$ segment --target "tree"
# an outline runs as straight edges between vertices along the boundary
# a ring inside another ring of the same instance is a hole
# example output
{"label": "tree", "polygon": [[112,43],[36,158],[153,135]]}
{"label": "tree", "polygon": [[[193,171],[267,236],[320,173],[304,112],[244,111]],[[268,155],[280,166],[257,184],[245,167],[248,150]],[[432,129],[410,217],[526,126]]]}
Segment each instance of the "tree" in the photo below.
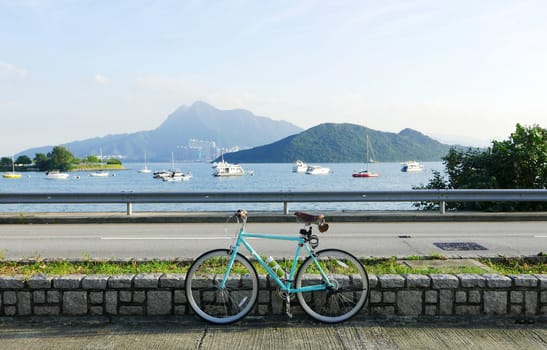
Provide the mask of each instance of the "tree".
{"label": "tree", "polygon": [[109,158],[106,163],[110,165],[120,165],[122,164],[121,160],[114,158]]}
{"label": "tree", "polygon": [[2,157],[0,160],[0,168],[5,169],[12,169],[12,162],[13,164],[12,158],[6,157]]}
{"label": "tree", "polygon": [[44,153],[36,153],[34,159],[34,163],[37,169],[41,171],[47,171],[49,168],[49,161],[47,157]]}
{"label": "tree", "polygon": [[[439,174],[434,174],[435,176],[425,188],[450,189],[545,189],[547,185],[547,130],[536,125],[528,127],[517,124],[515,131],[508,140],[492,142],[492,146],[486,150],[472,149],[465,151],[451,149],[443,159],[446,169],[447,181]],[[547,207],[547,203],[450,203],[449,208],[463,209],[496,210],[543,210]],[[419,203],[415,206],[427,209],[432,209],[431,204]]]}
{"label": "tree", "polygon": [[32,161],[28,156],[24,155],[20,155],[15,161],[16,164],[28,165],[32,164]]}
{"label": "tree", "polygon": [[47,170],[53,170],[68,171],[73,168],[74,156],[66,147],[62,146],[55,146],[51,152],[46,156],[49,160],[49,166]]}
{"label": "tree", "polygon": [[90,163],[101,163],[101,161],[98,156],[94,155],[92,155],[88,156],[85,160],[85,162]]}
{"label": "tree", "polygon": [[66,147],[62,146],[56,146],[46,155],[42,153],[36,153],[34,160],[37,170],[44,171],[56,170],[63,171],[68,171],[72,169],[74,165],[74,157],[70,151]]}
{"label": "tree", "polygon": [[538,126],[526,127],[517,124],[515,131],[508,140],[499,142],[493,141],[492,154],[494,170],[501,175],[497,175],[498,188],[547,188],[547,129],[543,129]]}

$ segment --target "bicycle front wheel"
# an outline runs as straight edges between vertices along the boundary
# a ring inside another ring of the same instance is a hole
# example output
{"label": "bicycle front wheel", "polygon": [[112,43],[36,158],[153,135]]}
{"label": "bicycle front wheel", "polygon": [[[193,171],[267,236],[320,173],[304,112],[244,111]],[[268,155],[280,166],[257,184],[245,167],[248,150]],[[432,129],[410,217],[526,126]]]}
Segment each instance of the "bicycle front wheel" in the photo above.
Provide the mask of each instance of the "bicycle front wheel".
{"label": "bicycle front wheel", "polygon": [[185,286],[188,303],[196,315],[207,321],[218,324],[225,324],[234,322],[242,318],[250,312],[256,303],[258,292],[258,274],[248,259],[237,253],[224,287],[220,286],[226,274],[231,256],[230,251],[226,249],[220,249],[206,252],[194,261],[187,273]]}
{"label": "bicycle front wheel", "polygon": [[[300,305],[307,314],[321,322],[332,323],[342,322],[356,315],[367,302],[369,293],[369,282],[367,272],[359,260],[349,253],[341,250],[333,249],[327,249],[315,253],[315,260],[310,256],[303,262],[298,271],[295,281],[296,288],[311,286],[326,286],[323,290],[308,292],[300,292],[296,294]],[[320,270],[324,273],[328,280],[321,275]]]}

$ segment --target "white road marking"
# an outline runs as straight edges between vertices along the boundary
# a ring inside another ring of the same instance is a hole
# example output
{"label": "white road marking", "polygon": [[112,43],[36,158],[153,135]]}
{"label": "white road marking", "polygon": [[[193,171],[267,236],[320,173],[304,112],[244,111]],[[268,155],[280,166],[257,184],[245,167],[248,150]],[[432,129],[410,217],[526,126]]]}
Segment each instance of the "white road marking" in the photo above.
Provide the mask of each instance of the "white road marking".
{"label": "white road marking", "polygon": [[537,236],[533,236],[536,238],[547,238],[547,235],[535,235]]}

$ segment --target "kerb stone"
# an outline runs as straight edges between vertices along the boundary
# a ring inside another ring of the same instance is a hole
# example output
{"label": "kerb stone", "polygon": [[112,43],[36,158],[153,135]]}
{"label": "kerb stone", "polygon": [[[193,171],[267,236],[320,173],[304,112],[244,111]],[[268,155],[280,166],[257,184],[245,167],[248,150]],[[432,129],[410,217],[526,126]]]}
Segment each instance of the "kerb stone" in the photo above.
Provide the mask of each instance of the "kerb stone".
{"label": "kerb stone", "polygon": [[109,288],[118,289],[131,288],[132,286],[132,282],[135,275],[131,274],[124,274],[120,275],[117,275],[113,276],[108,279],[108,286]]}
{"label": "kerb stone", "polygon": [[135,288],[140,288],[149,289],[158,288],[159,284],[159,280],[162,275],[161,273],[154,273],[152,274],[139,274],[135,276],[134,280],[134,284]]}
{"label": "kerb stone", "polygon": [[512,280],[508,277],[496,274],[487,274],[483,275],[486,279],[487,286],[491,288],[507,288],[511,287]]}
{"label": "kerb stone", "polygon": [[28,287],[32,289],[50,289],[52,286],[52,282],[53,278],[54,277],[45,275],[39,274],[31,276],[27,282]]}
{"label": "kerb stone", "polygon": [[86,276],[82,275],[66,275],[64,276],[60,276],[53,279],[53,287],[59,289],[76,289],[80,287],[80,284],[81,280]]}
{"label": "kerb stone", "polygon": [[432,288],[435,289],[454,289],[458,287],[459,285],[459,280],[456,276],[452,275],[444,274],[431,274],[430,276],[432,280]]}
{"label": "kerb stone", "polygon": [[521,274],[519,275],[512,275],[508,276],[513,279],[515,287],[537,287],[538,285],[538,280],[535,276],[531,275],[527,275]]}
{"label": "kerb stone", "polygon": [[180,289],[184,288],[185,280],[185,275],[183,274],[165,274],[160,277],[160,288],[175,288]]}
{"label": "kerb stone", "polygon": [[0,289],[20,289],[24,288],[25,284],[25,281],[26,277],[21,275],[17,275],[15,276],[0,276]]}
{"label": "kerb stone", "polygon": [[486,284],[486,280],[482,276],[475,274],[458,274],[457,276],[460,280],[460,284],[462,288],[474,288],[478,287],[480,288],[484,288]]}
{"label": "kerb stone", "polygon": [[407,288],[426,288],[430,287],[431,283],[431,279],[430,277],[426,275],[408,274],[409,275],[405,275],[406,283]]}
{"label": "kerb stone", "polygon": [[82,281],[82,288],[88,290],[105,290],[108,282],[109,276],[103,275],[87,275]]}
{"label": "kerb stone", "polygon": [[380,275],[378,276],[379,284],[381,288],[403,288],[405,283],[405,278],[399,275],[385,274],[387,275]]}

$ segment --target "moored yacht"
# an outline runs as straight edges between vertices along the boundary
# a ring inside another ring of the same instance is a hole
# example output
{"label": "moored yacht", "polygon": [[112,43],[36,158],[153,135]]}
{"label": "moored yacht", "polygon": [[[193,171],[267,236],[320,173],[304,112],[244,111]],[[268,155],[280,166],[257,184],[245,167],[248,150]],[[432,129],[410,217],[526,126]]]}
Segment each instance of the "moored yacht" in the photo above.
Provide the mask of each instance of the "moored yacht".
{"label": "moored yacht", "polygon": [[293,167],[292,171],[296,173],[305,173],[308,167],[308,165],[304,162],[298,159]]}
{"label": "moored yacht", "polygon": [[2,174],[2,177],[8,179],[16,179],[21,178],[22,175],[18,173],[15,172],[15,164],[12,156],[12,170],[11,172],[7,172]]}
{"label": "moored yacht", "polygon": [[413,172],[420,171],[424,170],[424,166],[418,162],[416,161],[409,161],[402,163],[401,171],[404,172]]}
{"label": "moored yacht", "polygon": [[63,180],[68,178],[69,176],[69,174],[60,172],[61,171],[53,170],[52,170],[45,173],[45,177],[46,179],[59,180]]}
{"label": "moored yacht", "polygon": [[168,172],[168,174],[163,174],[161,177],[162,180],[166,182],[178,182],[187,181],[191,179],[193,174],[189,173],[185,173],[178,171],[174,171],[172,172]]}
{"label": "moored yacht", "polygon": [[245,174],[245,172],[241,166],[241,165],[237,164],[233,164],[224,161],[217,163],[217,164],[214,169],[213,174],[213,175],[217,177],[234,176],[241,176]]}
{"label": "moored yacht", "polygon": [[321,166],[311,165],[310,167],[309,165],[305,173],[305,174],[312,175],[326,175],[330,172],[330,168]]}

